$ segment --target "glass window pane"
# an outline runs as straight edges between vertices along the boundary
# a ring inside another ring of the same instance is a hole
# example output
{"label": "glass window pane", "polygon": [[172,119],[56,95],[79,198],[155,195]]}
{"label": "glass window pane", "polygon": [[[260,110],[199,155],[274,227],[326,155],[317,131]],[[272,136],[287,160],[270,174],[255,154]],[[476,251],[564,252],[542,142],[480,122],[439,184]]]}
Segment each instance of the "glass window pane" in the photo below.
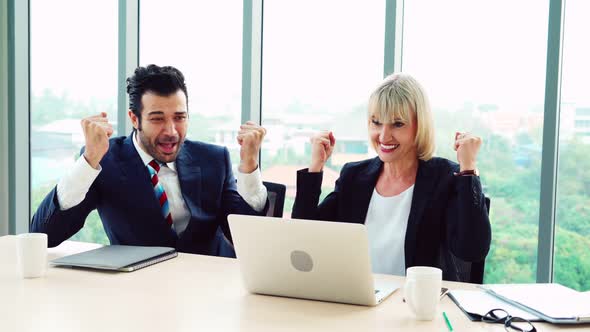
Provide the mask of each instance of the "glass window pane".
{"label": "glass window pane", "polygon": [[166,1],[142,0],[140,10],[140,64],[144,66],[151,64],[174,66],[184,74],[187,85],[190,117],[187,139],[198,140],[227,146],[230,150],[232,163],[239,164],[239,146],[236,139],[241,120],[242,41],[242,24],[243,18],[242,1],[199,1],[177,0]]}
{"label": "glass window pane", "polygon": [[[80,123],[81,118],[106,111],[111,122],[116,128],[118,7],[118,2],[113,0],[87,2],[60,0],[49,1],[39,0],[31,0],[30,8],[31,80],[31,207],[33,214],[46,195],[76,160],[84,143],[84,138]],[[109,243],[97,213],[93,212],[87,219],[85,227],[72,239],[103,243]],[[69,15],[62,15],[65,13],[76,13]]]}
{"label": "glass window pane", "polygon": [[568,0],[566,4],[564,29],[560,129],[558,171],[558,179],[554,267],[554,281],[576,289],[586,291],[590,290],[590,219],[590,207],[588,203],[590,195],[590,48],[587,39],[590,23],[587,18],[590,14],[590,2],[583,0]]}
{"label": "glass window pane", "polygon": [[405,1],[404,14],[403,71],[412,74],[422,83],[429,94],[435,118],[437,148],[437,155],[456,161],[456,154],[451,147],[455,131],[471,131],[485,140],[478,156],[478,163],[486,195],[491,199],[491,219],[493,231],[492,247],[486,261],[485,283],[514,282],[535,282],[536,268],[542,134],[548,16],[548,1],[529,0],[525,1],[513,1],[505,0],[489,2],[467,0],[449,1],[422,1]]}
{"label": "glass window pane", "polygon": [[310,160],[309,136],[320,130],[332,130],[337,140],[335,151],[324,170],[323,196],[331,191],[344,163],[369,158],[366,106],[369,95],[382,78],[385,8],[385,1],[306,1],[265,1],[264,6],[262,103],[262,122],[268,131],[262,149],[262,164],[263,178],[267,181],[283,183],[287,186],[285,215],[290,216],[295,194],[296,170],[308,167]]}

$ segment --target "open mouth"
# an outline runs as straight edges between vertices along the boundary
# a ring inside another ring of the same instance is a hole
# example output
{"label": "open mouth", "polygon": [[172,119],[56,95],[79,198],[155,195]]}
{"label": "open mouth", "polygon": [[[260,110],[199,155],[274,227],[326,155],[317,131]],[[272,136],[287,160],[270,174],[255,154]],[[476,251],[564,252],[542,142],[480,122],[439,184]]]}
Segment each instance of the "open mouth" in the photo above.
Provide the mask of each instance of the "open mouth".
{"label": "open mouth", "polygon": [[380,146],[382,152],[388,153],[392,152],[398,148],[399,146],[399,144],[393,144],[389,145],[381,143]]}
{"label": "open mouth", "polygon": [[175,152],[177,145],[177,143],[157,143],[158,148],[165,154],[171,154]]}

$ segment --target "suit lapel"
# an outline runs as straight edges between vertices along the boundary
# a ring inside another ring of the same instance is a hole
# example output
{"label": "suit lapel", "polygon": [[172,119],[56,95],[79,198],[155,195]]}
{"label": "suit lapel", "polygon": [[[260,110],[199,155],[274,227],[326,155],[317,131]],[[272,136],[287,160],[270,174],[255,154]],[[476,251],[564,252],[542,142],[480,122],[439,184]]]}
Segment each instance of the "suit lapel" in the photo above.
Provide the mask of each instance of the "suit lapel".
{"label": "suit lapel", "polygon": [[119,164],[122,175],[121,179],[122,185],[129,188],[133,191],[137,206],[147,207],[157,212],[159,217],[161,214],[161,209],[158,201],[154,193],[153,187],[151,183],[149,172],[144,164],[133,143],[132,134],[125,139],[123,146]]}
{"label": "suit lapel", "polygon": [[188,151],[185,144],[181,149],[176,160],[176,166],[178,174],[181,191],[185,202],[190,211],[192,216],[200,215],[202,213],[197,209],[200,209],[201,203],[201,189],[202,185],[201,180],[201,168]]}
{"label": "suit lapel", "polygon": [[351,217],[352,222],[364,224],[368,210],[370,200],[383,164],[380,159],[377,157],[370,162],[365,171],[359,171],[356,181],[353,182],[354,186],[351,192],[353,195],[352,201],[347,205],[351,208],[348,212]]}
{"label": "suit lapel", "polygon": [[433,178],[434,174],[430,163],[420,160],[419,159],[419,165],[414,190],[408,222],[405,240],[405,259],[407,267],[412,266],[416,251],[417,243],[416,237],[419,223],[430,200],[431,194],[434,188],[435,182]]}

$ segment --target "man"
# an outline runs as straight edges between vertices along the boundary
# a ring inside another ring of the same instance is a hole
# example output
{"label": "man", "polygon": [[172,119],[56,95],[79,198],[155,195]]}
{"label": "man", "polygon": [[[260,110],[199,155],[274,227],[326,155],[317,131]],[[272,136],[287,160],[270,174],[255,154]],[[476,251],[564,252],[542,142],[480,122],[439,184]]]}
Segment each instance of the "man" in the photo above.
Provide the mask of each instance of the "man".
{"label": "man", "polygon": [[231,240],[227,218],[229,213],[250,214],[261,214],[266,210],[267,192],[262,183],[257,160],[265,129],[251,122],[242,125],[237,138],[241,146],[239,171],[236,185],[227,148],[200,142],[185,140],[188,123],[188,97],[183,74],[175,68],[151,65],[137,68],[127,82],[130,109],[128,114],[134,128],[130,135],[109,139],[113,131],[105,113],[81,120],[86,143],[83,153],[71,170],[46,197],[33,217],[30,231],[47,233],[50,248],[57,245],[75,234],[83,227],[86,217],[92,210],[97,209],[111,244],[158,246],[174,247],[183,252],[234,257],[233,249],[224,238]]}

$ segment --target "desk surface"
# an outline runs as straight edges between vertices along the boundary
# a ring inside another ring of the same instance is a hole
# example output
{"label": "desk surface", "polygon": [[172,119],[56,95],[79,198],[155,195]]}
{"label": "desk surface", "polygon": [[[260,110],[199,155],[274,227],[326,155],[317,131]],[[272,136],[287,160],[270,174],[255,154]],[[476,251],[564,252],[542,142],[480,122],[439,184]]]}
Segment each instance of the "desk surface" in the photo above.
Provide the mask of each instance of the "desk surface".
{"label": "desk surface", "polygon": [[[305,331],[448,331],[440,313],[432,322],[416,321],[402,299],[401,291],[397,291],[388,299],[376,308],[250,294],[243,288],[237,260],[207,256],[182,254],[176,258],[130,273],[101,272],[49,267],[45,278],[23,279],[18,277],[16,269],[16,242],[13,236],[0,237],[0,331],[7,331],[213,331],[273,331],[282,330]],[[446,311],[455,331],[505,331],[501,325],[470,322],[449,298],[445,297],[441,302],[440,311]],[[99,245],[68,241],[48,251],[50,259],[91,249]],[[538,331],[568,330],[573,328],[536,323]],[[472,289],[473,285],[462,283],[444,282],[445,287],[452,289]],[[403,282],[403,278],[394,276],[378,276],[378,278],[390,278]]]}

